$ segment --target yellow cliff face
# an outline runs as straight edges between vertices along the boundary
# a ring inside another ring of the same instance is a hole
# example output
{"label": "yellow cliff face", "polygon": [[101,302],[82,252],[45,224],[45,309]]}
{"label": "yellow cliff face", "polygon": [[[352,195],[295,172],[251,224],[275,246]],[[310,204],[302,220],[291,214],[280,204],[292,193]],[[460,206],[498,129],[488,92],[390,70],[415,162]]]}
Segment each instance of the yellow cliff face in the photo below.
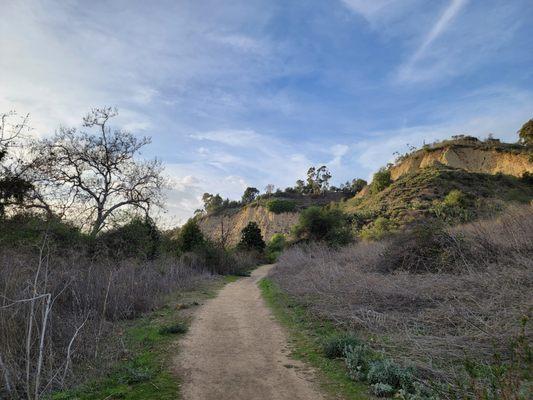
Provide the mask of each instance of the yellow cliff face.
{"label": "yellow cliff face", "polygon": [[493,174],[500,173],[520,177],[526,172],[533,173],[533,164],[531,154],[523,153],[504,152],[490,149],[477,149],[474,147],[455,147],[451,146],[442,148],[437,150],[417,152],[398,164],[391,168],[391,179],[395,180],[405,174],[415,172],[423,168],[439,163],[455,168],[461,169],[471,172]]}
{"label": "yellow cliff face", "polygon": [[217,215],[209,215],[198,220],[199,225],[204,234],[210,238],[217,241],[222,241],[227,245],[234,245],[239,242],[241,230],[251,221],[256,222],[260,228],[264,239],[267,243],[273,235],[277,233],[288,234],[292,226],[297,223],[299,213],[295,212],[276,214],[269,211],[264,207],[260,206],[248,206],[237,211],[229,212],[223,212]]}

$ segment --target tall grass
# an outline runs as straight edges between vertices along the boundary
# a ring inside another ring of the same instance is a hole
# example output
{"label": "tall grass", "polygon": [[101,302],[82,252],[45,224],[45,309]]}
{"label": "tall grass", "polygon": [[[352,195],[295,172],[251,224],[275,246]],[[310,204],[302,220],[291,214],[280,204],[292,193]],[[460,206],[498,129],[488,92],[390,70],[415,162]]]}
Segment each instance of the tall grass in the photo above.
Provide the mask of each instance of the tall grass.
{"label": "tall grass", "polygon": [[39,399],[53,390],[76,384],[81,378],[78,367],[83,364],[87,370],[97,370],[107,363],[124,355],[119,346],[108,347],[109,336],[121,337],[119,321],[134,318],[145,312],[153,310],[164,304],[166,295],[178,290],[188,289],[211,276],[204,265],[192,265],[184,260],[169,257],[152,260],[131,259],[118,261],[107,257],[88,257],[85,251],[54,252],[46,240],[37,248],[0,248],[0,398],[16,398]]}
{"label": "tall grass", "polygon": [[451,228],[422,225],[383,241],[363,242],[337,250],[322,245],[310,244],[291,248],[282,255],[272,274],[273,280],[285,291],[305,305],[314,314],[374,339],[375,347],[388,353],[398,360],[416,366],[419,378],[431,378],[456,387],[459,367],[467,359],[479,365],[489,365],[494,362],[494,354],[504,366],[516,356],[511,346],[516,337],[531,344],[531,323],[520,324],[530,316],[533,304],[533,213],[530,207],[512,208],[498,219],[482,221]]}

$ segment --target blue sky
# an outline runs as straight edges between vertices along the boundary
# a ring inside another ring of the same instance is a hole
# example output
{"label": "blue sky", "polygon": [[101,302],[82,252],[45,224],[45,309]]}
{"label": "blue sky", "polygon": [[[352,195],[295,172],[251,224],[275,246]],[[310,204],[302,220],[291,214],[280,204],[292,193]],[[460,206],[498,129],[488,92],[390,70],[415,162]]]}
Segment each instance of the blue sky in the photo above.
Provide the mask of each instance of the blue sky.
{"label": "blue sky", "polygon": [[153,142],[143,155],[163,159],[171,182],[166,220],[171,224],[181,223],[201,204],[200,197],[205,190],[237,199],[248,184],[262,189],[268,182],[284,188],[303,176],[308,166],[326,163],[334,173],[333,184],[355,177],[367,178],[379,167],[392,159],[394,151],[406,152],[408,145],[417,145],[463,132],[483,137],[489,133],[514,142],[518,127],[533,115],[533,0],[280,0],[100,1],[2,0],[2,23],[0,27],[0,109],[31,113],[35,135],[50,135],[59,124],[76,126],[87,109],[101,105],[116,105],[122,113],[117,123],[139,135],[151,135]]}

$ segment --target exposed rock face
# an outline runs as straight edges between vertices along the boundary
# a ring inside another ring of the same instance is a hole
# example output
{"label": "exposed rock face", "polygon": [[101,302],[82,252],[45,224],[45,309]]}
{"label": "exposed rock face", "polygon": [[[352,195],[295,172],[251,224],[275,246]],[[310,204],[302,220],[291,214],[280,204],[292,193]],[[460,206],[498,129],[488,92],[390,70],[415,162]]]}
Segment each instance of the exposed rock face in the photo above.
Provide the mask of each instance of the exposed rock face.
{"label": "exposed rock face", "polygon": [[489,149],[478,149],[471,147],[450,146],[439,149],[428,151],[419,151],[404,160],[391,168],[391,179],[395,180],[405,174],[415,172],[423,168],[439,163],[455,168],[461,169],[471,172],[493,174],[500,173],[520,177],[526,172],[533,173],[533,164],[531,155],[525,152],[519,153],[500,151]]}
{"label": "exposed rock face", "polygon": [[214,240],[218,241],[222,239],[228,245],[234,245],[239,242],[241,230],[251,221],[256,222],[260,228],[264,239],[267,243],[273,235],[277,233],[288,234],[292,226],[297,223],[299,213],[295,212],[276,214],[269,211],[264,207],[260,206],[248,206],[241,209],[228,211],[215,215],[209,215],[199,219],[198,223],[205,235]]}

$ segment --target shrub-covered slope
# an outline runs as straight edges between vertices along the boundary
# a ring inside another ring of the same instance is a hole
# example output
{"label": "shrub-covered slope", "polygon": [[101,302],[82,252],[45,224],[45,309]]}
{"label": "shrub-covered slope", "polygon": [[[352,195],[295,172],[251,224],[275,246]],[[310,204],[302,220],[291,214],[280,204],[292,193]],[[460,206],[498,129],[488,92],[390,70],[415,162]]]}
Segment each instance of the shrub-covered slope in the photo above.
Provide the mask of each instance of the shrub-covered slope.
{"label": "shrub-covered slope", "polygon": [[362,196],[357,196],[344,202],[339,203],[338,207],[345,212],[356,216],[361,224],[367,223],[381,216],[389,219],[398,224],[408,223],[423,217],[434,216],[449,193],[453,191],[460,191],[464,196],[463,201],[456,206],[464,208],[471,218],[483,215],[505,207],[510,202],[527,203],[533,199],[533,184],[526,179],[500,174],[494,175],[468,172],[463,170],[441,165],[435,165],[404,175],[383,190],[377,193],[368,192]]}

